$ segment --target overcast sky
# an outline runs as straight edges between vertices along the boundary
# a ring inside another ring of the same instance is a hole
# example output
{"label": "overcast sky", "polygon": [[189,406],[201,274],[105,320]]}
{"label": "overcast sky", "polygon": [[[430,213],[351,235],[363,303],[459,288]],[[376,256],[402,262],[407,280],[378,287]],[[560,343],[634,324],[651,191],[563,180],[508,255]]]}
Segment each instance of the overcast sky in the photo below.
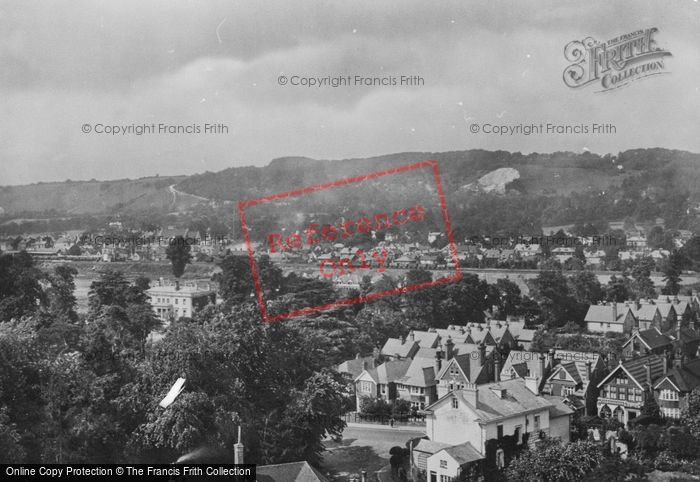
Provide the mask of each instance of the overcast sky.
{"label": "overcast sky", "polygon": [[[215,171],[233,166],[262,165],[279,156],[304,156],[327,159],[362,157],[405,151],[443,151],[479,148],[529,152],[588,149],[598,153],[657,146],[700,152],[700,3],[695,0],[667,2],[462,1],[296,1],[263,2],[243,1],[0,1],[0,185],[71,179],[107,179]],[[595,93],[596,88],[570,89],[561,80],[567,63],[562,51],[568,42],[590,36],[603,41],[649,26],[659,28],[655,41],[674,55],[665,59],[668,75],[657,75],[611,92]],[[584,124],[609,122],[617,126],[615,135],[496,136],[468,132],[472,122]],[[112,136],[81,132],[82,124],[200,124],[226,123],[228,135],[176,135]],[[278,76],[386,76],[417,75],[424,78],[424,86],[309,88],[278,85]]]}

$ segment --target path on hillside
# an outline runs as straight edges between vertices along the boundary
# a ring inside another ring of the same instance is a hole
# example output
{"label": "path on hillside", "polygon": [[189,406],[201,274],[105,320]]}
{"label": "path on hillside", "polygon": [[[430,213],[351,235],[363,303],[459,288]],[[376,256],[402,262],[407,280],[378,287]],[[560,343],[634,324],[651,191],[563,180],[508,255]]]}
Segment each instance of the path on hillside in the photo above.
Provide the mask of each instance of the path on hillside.
{"label": "path on hillside", "polygon": [[183,192],[178,190],[175,188],[176,184],[171,184],[168,188],[173,197],[172,204],[174,206],[177,202],[177,196],[179,195],[185,197],[194,198],[200,201],[210,202],[210,199],[200,196]]}

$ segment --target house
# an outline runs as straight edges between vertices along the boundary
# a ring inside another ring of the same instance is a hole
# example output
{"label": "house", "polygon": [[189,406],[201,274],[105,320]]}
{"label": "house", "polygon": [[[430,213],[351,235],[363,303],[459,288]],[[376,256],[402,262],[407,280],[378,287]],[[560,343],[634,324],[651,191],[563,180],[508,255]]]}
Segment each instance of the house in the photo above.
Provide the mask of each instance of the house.
{"label": "house", "polygon": [[212,305],[216,300],[216,291],[211,288],[209,284],[201,285],[196,282],[191,285],[180,286],[179,280],[174,284],[168,284],[161,278],[157,285],[150,287],[146,292],[150,298],[150,303],[156,316],[163,321],[168,322],[183,317],[192,317],[196,311],[211,303]]}
{"label": "house", "polygon": [[480,463],[477,454],[487,459],[487,452],[493,450],[496,459],[501,467],[504,460],[504,451],[500,444],[504,442],[504,436],[513,437],[516,444],[534,446],[541,437],[547,436],[560,438],[567,443],[570,439],[570,416],[574,412],[564,405],[533,393],[522,379],[515,379],[490,383],[482,385],[468,384],[461,389],[450,391],[424,410],[426,417],[426,434],[431,441],[440,444],[450,444],[452,450],[436,445],[436,452],[428,457],[426,461],[428,480],[451,480],[472,469],[471,465]]}
{"label": "house", "polygon": [[409,359],[399,359],[385,362],[375,368],[364,369],[360,375],[355,379],[356,405],[357,412],[361,411],[361,402],[364,397],[368,397],[372,399],[382,399],[386,401],[391,401],[397,399],[397,392],[396,381],[404,376],[407,372],[413,360]]}
{"label": "house", "polygon": [[473,447],[471,443],[467,442],[462,444],[450,446],[441,449],[427,458],[426,463],[426,471],[429,476],[428,480],[445,481],[458,480],[462,479],[470,481],[470,477],[478,477],[483,471],[483,462],[485,457]]}
{"label": "house", "polygon": [[575,252],[575,248],[571,247],[558,247],[551,250],[552,256],[559,262],[563,264],[574,256]]}
{"label": "house", "polygon": [[687,405],[687,399],[688,395],[692,390],[700,385],[700,358],[687,362],[684,357],[679,357],[674,367],[654,385],[654,390],[661,413],[666,418],[679,419],[683,408]]}
{"label": "house", "polygon": [[625,424],[640,415],[646,397],[653,396],[652,392],[653,382],[666,375],[668,362],[666,357],[651,354],[646,356],[619,363],[598,385],[599,395],[597,402],[597,413],[602,418],[608,418],[612,417]]}
{"label": "house", "polygon": [[590,251],[583,252],[586,260],[586,264],[596,266],[603,264],[605,259],[606,255],[605,251],[601,250],[596,250]]}
{"label": "house", "polygon": [[347,360],[337,365],[336,370],[340,374],[348,376],[352,381],[361,374],[363,370],[375,368],[375,356],[373,355],[361,357],[359,352],[354,359]]}
{"label": "house", "polygon": [[630,308],[623,305],[620,308],[619,303],[591,305],[586,314],[584,321],[589,332],[600,333],[614,332],[617,333],[631,333],[634,326],[636,326],[636,319]]}
{"label": "house", "polygon": [[655,301],[658,306],[665,304],[672,304],[678,320],[685,322],[693,320],[693,314],[698,312],[698,307],[697,300],[693,303],[693,298],[698,298],[693,296],[675,295],[671,296],[667,295],[660,295]]}
{"label": "house", "polygon": [[561,350],[556,350],[554,357],[554,364],[542,387],[542,393],[565,398],[569,405],[585,412],[586,415],[597,415],[596,404],[598,396],[597,386],[606,374],[607,370],[601,355],[597,353],[578,352]]}
{"label": "house", "polygon": [[622,348],[622,353],[625,358],[631,358],[637,356],[644,356],[649,354],[664,355],[673,351],[674,342],[674,338],[663,334],[658,328],[653,327],[645,330],[634,330],[633,334],[624,344]]}
{"label": "house", "polygon": [[396,380],[396,387],[397,399],[405,400],[409,402],[412,408],[416,410],[423,409],[437,399],[436,380],[436,374],[440,370],[441,362],[441,352],[437,352],[433,360],[421,357],[417,357],[413,359],[404,375]]}
{"label": "house", "polygon": [[627,302],[623,303],[617,303],[619,312],[623,312],[628,309],[632,311],[632,313],[637,321],[637,325],[641,331],[654,327],[658,327],[661,331],[665,331],[670,328],[663,318],[657,306],[653,304],[649,303],[644,304],[632,302]]}
{"label": "house", "polygon": [[647,248],[647,240],[643,233],[639,232],[632,235],[628,235],[626,239],[627,246],[638,249],[642,249]]}
{"label": "house", "polygon": [[495,353],[493,347],[487,347],[483,344],[479,346],[471,345],[472,349],[465,349],[463,353],[452,356],[448,353],[446,361],[442,366],[436,377],[437,397],[441,397],[454,390],[460,390],[468,384],[482,384],[494,381],[495,369],[496,362],[499,357]]}

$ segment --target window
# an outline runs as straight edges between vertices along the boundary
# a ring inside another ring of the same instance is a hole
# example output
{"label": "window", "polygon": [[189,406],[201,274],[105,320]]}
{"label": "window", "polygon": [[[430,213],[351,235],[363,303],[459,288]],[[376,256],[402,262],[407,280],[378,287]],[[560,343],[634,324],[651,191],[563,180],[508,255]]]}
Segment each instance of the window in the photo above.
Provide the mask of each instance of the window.
{"label": "window", "polygon": [[678,392],[675,391],[670,389],[663,389],[660,394],[660,398],[661,400],[674,401],[678,401],[679,399]]}
{"label": "window", "polygon": [[634,401],[639,402],[643,401],[642,400],[642,392],[640,389],[634,388],[633,391],[634,397]]}
{"label": "window", "polygon": [[566,372],[565,374],[564,370],[560,370],[559,376],[560,380],[566,380]]}
{"label": "window", "polygon": [[498,440],[502,439],[503,435],[503,426],[504,425],[501,424],[497,425],[497,438]]}
{"label": "window", "polygon": [[522,427],[521,425],[518,425],[515,427],[514,436],[517,441],[517,444],[522,444]]}
{"label": "window", "polygon": [[360,384],[360,391],[364,393],[371,393],[372,389],[372,382],[366,381],[361,381]]}
{"label": "window", "polygon": [[534,418],[534,431],[539,431],[540,429],[540,417],[539,415],[535,415]]}
{"label": "window", "polygon": [[453,478],[450,476],[445,475],[441,475],[440,478],[440,482],[452,482]]}
{"label": "window", "polygon": [[447,467],[447,460],[440,460],[440,468],[442,469],[446,469]]}
{"label": "window", "polygon": [[564,385],[563,392],[564,396],[572,395],[574,391],[574,387],[569,385],[565,386]]}
{"label": "window", "polygon": [[663,408],[661,409],[662,415],[666,418],[671,418],[676,419],[680,418],[680,409],[678,408]]}
{"label": "window", "polygon": [[178,304],[179,300],[178,298],[175,298],[175,304]]}
{"label": "window", "polygon": [[456,409],[459,408],[459,403],[457,398],[453,398],[452,401],[452,408]]}

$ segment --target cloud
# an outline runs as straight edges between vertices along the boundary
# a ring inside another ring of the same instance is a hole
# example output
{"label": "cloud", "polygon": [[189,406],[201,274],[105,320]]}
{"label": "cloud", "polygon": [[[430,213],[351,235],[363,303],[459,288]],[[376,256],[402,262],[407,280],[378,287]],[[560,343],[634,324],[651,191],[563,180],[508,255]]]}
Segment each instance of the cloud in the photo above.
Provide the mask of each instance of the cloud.
{"label": "cloud", "polygon": [[[0,3],[0,59],[6,67],[0,75],[0,158],[0,183],[12,184],[46,180],[135,177],[219,170],[234,165],[264,164],[274,157],[297,155],[322,158],[350,158],[405,151],[438,151],[477,148],[531,151],[579,150],[584,145],[597,152],[614,152],[631,147],[660,146],[700,151],[700,142],[692,130],[700,102],[697,83],[700,67],[699,35],[692,21],[698,5],[690,1],[671,10],[661,2],[489,2],[443,2],[440,9],[426,2],[265,2],[126,2],[79,1],[44,3],[29,1],[20,3]],[[659,28],[658,42],[673,52],[668,75],[642,81],[612,94],[568,89],[560,79],[564,68],[563,47],[569,41],[591,35],[602,40],[651,25]],[[618,126],[613,136],[476,136],[468,132],[467,117],[483,123],[576,123],[609,122]],[[109,136],[81,133],[82,124],[201,124],[226,123],[230,133],[216,136],[192,135]],[[316,77],[356,75],[375,77],[418,75],[424,79],[424,86],[366,86],[311,88],[278,85],[279,75]]]}

